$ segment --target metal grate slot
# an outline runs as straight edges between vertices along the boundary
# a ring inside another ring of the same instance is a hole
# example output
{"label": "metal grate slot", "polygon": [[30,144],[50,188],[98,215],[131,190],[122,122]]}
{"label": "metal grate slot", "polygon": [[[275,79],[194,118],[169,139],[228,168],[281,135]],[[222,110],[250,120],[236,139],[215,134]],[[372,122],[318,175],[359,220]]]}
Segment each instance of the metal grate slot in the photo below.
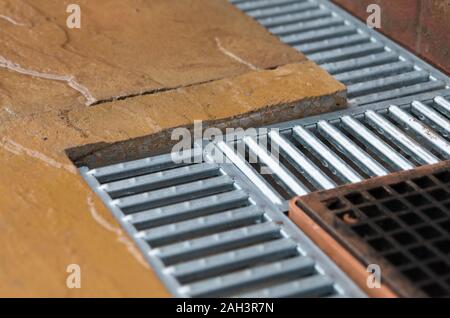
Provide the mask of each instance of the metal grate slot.
{"label": "metal grate slot", "polygon": [[[380,53],[384,51],[384,46],[378,43],[370,42],[369,43],[359,44],[344,48],[340,48],[332,50],[325,52],[321,52],[310,55],[310,58],[319,64],[330,63],[345,60],[352,58],[356,58],[370,54]],[[372,75],[375,77],[375,74]]]}
{"label": "metal grate slot", "polygon": [[204,217],[197,218],[182,222],[174,223],[141,231],[138,235],[153,247],[184,241],[201,236],[222,231],[233,228],[237,228],[261,222],[263,218],[264,213],[254,206],[250,206],[244,208],[223,212]]}
{"label": "metal grate slot", "polygon": [[252,226],[243,227],[228,231],[207,235],[200,238],[185,240],[172,244],[167,245],[154,250],[154,255],[158,256],[166,265],[170,265],[210,255],[214,253],[223,252],[234,249],[241,246],[256,244],[261,242],[279,238],[281,237],[280,227],[272,222],[266,222],[262,223],[258,223]]}
{"label": "metal grate slot", "polygon": [[215,293],[230,293],[249,289],[255,285],[260,286],[265,284],[269,281],[276,280],[290,280],[304,276],[308,276],[314,273],[314,262],[309,258],[300,256],[277,262],[266,265],[258,266],[250,270],[244,270],[214,278],[201,281],[188,286],[191,294],[198,297],[207,296],[215,296]]}
{"label": "metal grate slot", "polygon": [[363,57],[359,57],[348,61],[342,61],[331,63],[327,63],[320,66],[331,74],[335,76],[338,74],[352,71],[357,72],[368,67],[381,66],[385,64],[399,61],[398,57],[395,53],[391,52],[382,52],[384,53],[375,54]]}
{"label": "metal grate slot", "polygon": [[332,294],[333,286],[333,282],[329,278],[318,275],[302,279],[293,280],[273,287],[269,287],[258,291],[240,294],[237,296],[244,298],[267,298],[290,297],[327,297]]}
{"label": "metal grate slot", "polygon": [[318,30],[324,28],[340,25],[344,25],[343,24],[342,20],[333,16],[329,17],[323,17],[317,20],[307,21],[302,22],[288,25],[269,28],[269,31],[279,36],[283,36],[292,34],[298,32],[304,32],[314,30]]}
{"label": "metal grate slot", "polygon": [[298,255],[297,246],[292,240],[284,238],[260,244],[215,255],[206,257],[200,260],[195,260],[186,262],[170,267],[166,270],[176,277],[179,281],[183,283],[195,281],[230,272],[262,263],[266,260],[273,261],[292,256]]}
{"label": "metal grate slot", "polygon": [[[243,292],[255,292],[293,280],[306,279],[310,277],[333,277],[327,296],[363,296],[362,292],[319,250],[291,223],[280,208],[261,194],[236,166],[211,161],[214,156],[206,154],[204,158],[196,152],[184,152],[181,157],[192,160],[182,163],[174,163],[175,154],[158,156],[89,170],[86,166],[80,169],[81,173],[133,239],[156,272],[175,296],[190,297],[234,296]],[[307,286],[299,285],[294,292],[310,296],[316,293]],[[224,144],[222,150],[226,150],[228,146]]]}
{"label": "metal grate slot", "polygon": [[334,77],[338,80],[347,85],[359,83],[368,81],[372,79],[401,73],[408,72],[413,70],[413,64],[406,62],[399,61],[391,63],[370,67],[348,72],[334,75]]}
{"label": "metal grate slot", "polygon": [[323,54],[331,50],[348,47],[354,45],[370,42],[370,38],[366,35],[357,33],[352,35],[344,36],[313,43],[302,44],[296,45],[293,47],[305,54],[309,54],[310,55],[315,53],[319,54]]}
{"label": "metal grate slot", "polygon": [[103,184],[102,187],[112,198],[117,198],[122,196],[174,186],[179,184],[210,177],[217,177],[220,173],[218,165],[202,163],[159,172],[142,176],[134,177],[118,181]]}
{"label": "metal grate slot", "polygon": [[[275,204],[279,205],[279,197],[286,198],[293,194],[301,195],[319,190],[335,188],[339,185],[358,182],[371,177],[387,175],[393,172],[412,169],[420,165],[436,163],[450,158],[450,145],[449,141],[450,119],[446,110],[449,101],[442,97],[436,97],[433,101],[427,102],[414,101],[400,106],[393,105],[367,109],[360,112],[349,110],[323,116],[280,124],[282,131],[272,130],[266,135],[262,134],[256,137],[244,137],[243,141],[254,155],[251,159],[256,160],[256,163],[239,163],[240,167],[244,166],[243,172],[253,181],[259,176],[265,181],[254,183],[263,193],[269,193],[268,198]],[[226,155],[237,155],[235,149],[240,140],[228,143]],[[272,174],[264,175],[258,167],[265,166]],[[250,159],[240,156],[241,161]],[[264,142],[267,138],[271,143]]]}
{"label": "metal grate slot", "polygon": [[286,169],[279,165],[275,158],[273,158],[267,150],[263,148],[251,137],[244,137],[243,141],[249,148],[252,153],[263,162],[263,164],[269,168],[271,172],[277,176],[289,188],[290,192],[300,195],[308,193],[308,189],[298,180],[289,173]]}
{"label": "metal grate slot", "polygon": [[332,15],[331,11],[324,9],[320,9],[317,7],[312,10],[304,12],[294,13],[284,15],[280,16],[276,16],[264,18],[258,20],[262,25],[268,28],[274,28],[280,26],[286,25],[288,26],[294,23],[300,23],[304,22],[318,19],[328,17]]}
{"label": "metal grate slot", "polygon": [[[102,183],[106,182],[110,182],[130,177],[138,176],[143,174],[167,170],[175,167],[179,167],[188,164],[181,164],[175,163],[172,157],[172,154],[163,155],[134,161],[112,165],[91,170],[91,174]],[[201,157],[201,153],[191,153],[187,152],[177,158],[181,162],[186,162],[185,158],[192,158],[192,162],[196,162]]]}
{"label": "metal grate slot", "polygon": [[248,195],[243,191],[237,190],[234,191],[198,199],[189,200],[189,204],[182,202],[165,206],[159,208],[142,211],[132,215],[128,215],[126,220],[134,225],[139,230],[185,220],[194,217],[199,217],[233,208],[236,208],[248,205]]}
{"label": "metal grate slot", "polygon": [[356,105],[366,105],[410,96],[417,99],[429,92],[436,92],[443,89],[449,88],[450,82],[449,78],[374,30],[369,28],[358,20],[327,0],[306,0],[288,1],[248,0],[239,2],[231,1],[241,10],[258,21],[281,40],[307,55],[311,59],[349,86],[348,89],[350,102]]}
{"label": "metal grate slot", "polygon": [[332,180],[324,173],[306,156],[302,153],[288,140],[276,131],[270,131],[269,136],[270,140],[277,145],[278,145],[290,162],[294,164],[305,176],[308,181],[319,189],[327,189],[334,188],[336,185],[333,180]]}
{"label": "metal grate slot", "polygon": [[[302,12],[309,10],[319,8],[318,4],[307,1],[291,1],[291,4],[281,5],[277,6],[276,2],[273,2],[268,8],[255,9],[256,5],[253,9],[242,9],[244,5],[240,5],[241,10],[245,11],[248,15],[256,19],[266,18],[275,16],[279,16],[285,14],[297,13]],[[257,3],[254,4],[257,5]]]}

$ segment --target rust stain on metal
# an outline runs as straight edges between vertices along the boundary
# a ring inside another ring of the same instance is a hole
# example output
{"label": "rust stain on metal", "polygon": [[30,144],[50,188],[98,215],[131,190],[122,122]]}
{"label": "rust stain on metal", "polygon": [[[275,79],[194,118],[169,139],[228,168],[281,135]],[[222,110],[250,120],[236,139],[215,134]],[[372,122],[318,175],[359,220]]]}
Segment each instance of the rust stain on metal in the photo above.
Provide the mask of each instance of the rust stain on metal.
{"label": "rust stain on metal", "polygon": [[450,240],[449,228],[450,220],[450,160],[439,163],[371,179],[354,184],[342,186],[335,189],[313,193],[293,199],[290,203],[289,217],[306,233],[371,296],[380,296],[380,292],[367,287],[366,281],[368,273],[364,270],[369,264],[377,264],[382,268],[382,285],[394,294],[403,297],[447,297],[450,290],[450,281],[440,278],[450,274],[450,265],[448,259]]}

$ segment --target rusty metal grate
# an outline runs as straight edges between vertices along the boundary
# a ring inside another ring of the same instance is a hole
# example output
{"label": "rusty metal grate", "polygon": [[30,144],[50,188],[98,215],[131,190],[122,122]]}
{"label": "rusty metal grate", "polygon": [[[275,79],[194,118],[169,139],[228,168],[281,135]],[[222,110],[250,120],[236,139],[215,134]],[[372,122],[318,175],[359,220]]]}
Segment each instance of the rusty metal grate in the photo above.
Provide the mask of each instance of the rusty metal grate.
{"label": "rusty metal grate", "polygon": [[232,165],[215,163],[201,153],[195,151],[183,153],[179,158],[191,159],[178,164],[170,154],[136,160],[93,169],[86,167],[79,168],[82,175],[111,211],[140,249],[147,260],[174,296],[185,297],[287,297],[291,296],[308,297],[349,296],[360,297],[364,295],[297,227],[264,196],[260,194],[238,169]]}
{"label": "rusty metal grate", "polygon": [[347,85],[350,102],[356,105],[365,105],[383,102],[407,96],[418,99],[425,93],[430,92],[440,93],[439,91],[449,87],[450,82],[449,78],[440,72],[384,36],[370,28],[337,6],[326,0],[229,0],[248,15],[254,18],[282,41],[302,52],[330,73],[338,80]]}
{"label": "rusty metal grate", "polygon": [[[428,166],[340,188],[298,198],[295,204],[303,210],[292,209],[291,218],[302,217],[296,214],[305,213],[323,227],[335,239],[344,246],[361,262],[366,266],[370,264],[380,264],[382,269],[382,279],[399,295],[408,297],[420,295],[414,288],[431,297],[450,297],[450,160],[439,164]],[[401,281],[400,276],[406,279],[413,288]]]}

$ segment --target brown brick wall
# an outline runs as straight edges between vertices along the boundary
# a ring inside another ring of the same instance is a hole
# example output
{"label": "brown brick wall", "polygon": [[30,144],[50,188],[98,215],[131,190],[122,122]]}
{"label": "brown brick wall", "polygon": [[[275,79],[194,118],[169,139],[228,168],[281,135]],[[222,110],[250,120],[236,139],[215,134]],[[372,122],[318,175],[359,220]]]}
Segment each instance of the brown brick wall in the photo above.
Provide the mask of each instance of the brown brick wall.
{"label": "brown brick wall", "polygon": [[380,5],[382,12],[382,32],[447,73],[450,74],[450,0],[333,0],[333,1],[365,21],[369,15],[366,11],[367,6],[374,3]]}

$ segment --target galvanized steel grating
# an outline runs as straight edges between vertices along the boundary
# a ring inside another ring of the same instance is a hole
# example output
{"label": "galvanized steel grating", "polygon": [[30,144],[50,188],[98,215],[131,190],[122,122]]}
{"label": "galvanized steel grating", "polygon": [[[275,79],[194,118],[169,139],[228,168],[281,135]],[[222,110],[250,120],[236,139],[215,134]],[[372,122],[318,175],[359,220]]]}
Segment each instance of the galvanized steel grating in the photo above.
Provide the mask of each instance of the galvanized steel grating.
{"label": "galvanized steel grating", "polygon": [[450,87],[450,79],[443,74],[379,33],[368,27],[335,5],[326,0],[245,0],[229,0],[248,15],[254,18],[282,41],[294,47],[306,55],[348,87],[348,95],[350,103],[357,105],[367,105],[409,96],[417,99],[423,94],[429,92],[437,92]]}
{"label": "galvanized steel grating", "polygon": [[[450,125],[450,101],[438,95],[433,99],[425,102],[415,101],[398,106],[394,105],[377,107],[361,107],[275,125],[267,133],[254,136],[246,136],[227,142],[220,140],[215,141],[223,153],[275,204],[285,205],[290,198],[320,190],[332,189],[340,185],[357,182],[376,176],[384,176],[394,172],[412,169],[419,166],[436,163],[450,158],[450,145],[449,141]],[[263,168],[268,173],[261,173]]]}
{"label": "galvanized steel grating", "polygon": [[196,152],[186,152],[176,159],[186,159],[180,162],[169,154],[92,169],[81,167],[80,172],[132,238],[173,295],[183,297],[220,297],[265,296],[270,297],[293,296],[315,297],[326,296],[363,296],[362,292],[280,211],[268,200],[258,192],[240,171],[230,164],[218,164]]}

